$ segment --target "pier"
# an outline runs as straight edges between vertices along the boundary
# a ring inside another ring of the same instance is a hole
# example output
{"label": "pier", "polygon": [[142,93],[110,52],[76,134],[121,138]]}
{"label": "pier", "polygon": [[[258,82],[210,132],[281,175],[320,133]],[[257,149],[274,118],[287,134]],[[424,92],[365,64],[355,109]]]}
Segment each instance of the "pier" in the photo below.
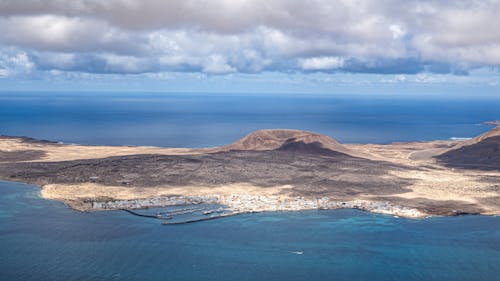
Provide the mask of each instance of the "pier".
{"label": "pier", "polygon": [[187,224],[194,223],[198,222],[212,220],[227,217],[233,216],[242,213],[226,213],[228,214],[223,214],[215,216],[208,216],[195,219],[193,219],[182,221],[176,221],[162,222],[162,225],[174,225]]}
{"label": "pier", "polygon": [[172,219],[172,216],[168,216],[166,217],[159,215],[153,215],[143,214],[127,209],[121,209],[121,210],[136,216],[150,218],[161,219],[165,220],[170,219]]}

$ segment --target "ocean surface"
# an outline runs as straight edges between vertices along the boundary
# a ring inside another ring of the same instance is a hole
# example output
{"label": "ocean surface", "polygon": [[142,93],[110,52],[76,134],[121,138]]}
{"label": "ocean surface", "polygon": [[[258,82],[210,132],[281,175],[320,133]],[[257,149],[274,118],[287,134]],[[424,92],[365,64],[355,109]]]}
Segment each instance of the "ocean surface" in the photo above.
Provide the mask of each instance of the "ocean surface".
{"label": "ocean surface", "polygon": [[249,214],[185,225],[165,226],[155,219],[136,217],[122,211],[83,213],[73,211],[59,202],[40,199],[37,187],[18,183],[0,182],[0,281],[17,280],[30,281],[55,280],[67,281],[78,280],[92,281],[111,280],[232,280],[406,280],[498,281],[500,269],[500,217],[475,216],[439,217],[417,220],[412,220],[372,214],[350,209],[340,210]]}
{"label": "ocean surface", "polygon": [[386,143],[398,141],[428,140],[473,137],[492,128],[479,125],[481,122],[500,119],[500,99],[470,99],[393,97],[306,95],[249,95],[130,93],[58,93],[2,92],[0,96],[0,135],[27,136],[69,143],[115,145],[148,145],[172,147],[204,147],[228,144],[255,130],[270,128],[284,128],[314,131],[328,135],[342,142],[351,143]]}
{"label": "ocean surface", "polygon": [[[340,210],[249,214],[185,225],[165,226],[155,219],[142,218],[120,211],[84,213],[73,211],[60,202],[40,199],[37,187],[20,183],[0,182],[0,280],[65,280],[136,280],[140,281],[173,280],[449,280],[459,281],[500,280],[500,217],[473,216],[445,217],[412,220],[372,214],[350,209]],[[5,93],[0,93],[0,134],[26,136],[70,143],[114,145],[151,145],[171,147],[201,147],[227,144],[254,130],[266,128],[289,128],[316,131],[349,143],[387,143],[395,141],[446,139],[454,137],[472,137],[491,129],[478,123],[500,118],[500,100],[387,98],[298,95],[225,95],[203,94],[113,93]]]}

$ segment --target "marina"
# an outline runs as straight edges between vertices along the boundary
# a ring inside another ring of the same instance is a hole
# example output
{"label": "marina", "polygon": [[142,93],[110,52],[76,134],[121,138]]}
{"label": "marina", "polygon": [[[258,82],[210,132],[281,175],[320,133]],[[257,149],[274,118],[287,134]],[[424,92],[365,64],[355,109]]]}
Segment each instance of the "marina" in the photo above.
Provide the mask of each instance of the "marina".
{"label": "marina", "polygon": [[225,206],[210,204],[199,204],[197,205],[178,205],[159,208],[122,209],[120,209],[130,214],[141,217],[157,219],[169,222],[162,222],[162,224],[178,224],[189,223],[225,217],[233,214]]}

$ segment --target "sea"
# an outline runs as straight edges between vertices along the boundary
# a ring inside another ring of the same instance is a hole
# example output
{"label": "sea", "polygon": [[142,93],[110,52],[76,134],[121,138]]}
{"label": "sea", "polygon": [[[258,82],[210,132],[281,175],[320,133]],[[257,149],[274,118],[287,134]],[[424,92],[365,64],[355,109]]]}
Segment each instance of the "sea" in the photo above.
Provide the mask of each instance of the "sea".
{"label": "sea", "polygon": [[[0,280],[90,280],[309,280],[500,280],[500,216],[480,216],[434,217],[423,219],[407,219],[349,209],[321,211],[275,212],[248,214],[183,225],[162,225],[158,219],[138,217],[122,211],[93,212],[87,213],[74,211],[60,202],[41,199],[38,187],[26,184],[0,181]],[[293,128],[323,133],[345,143],[380,143],[473,137],[492,128],[481,122],[500,119],[500,99],[429,97],[425,98],[322,95],[202,94],[87,92],[1,92],[0,97],[0,134],[31,137],[66,143],[97,145],[149,145],[169,147],[203,147],[227,144],[254,130],[268,128]]]}
{"label": "sea", "polygon": [[258,94],[189,94],[90,92],[85,93],[65,92],[0,92],[0,135],[24,136],[61,142],[96,145],[145,145],[171,147],[207,147],[228,144],[253,131],[261,129],[283,128],[313,131],[330,136],[344,143],[381,143],[473,137],[492,128],[481,124],[481,122],[500,119],[500,98],[464,98],[385,96],[366,96]]}

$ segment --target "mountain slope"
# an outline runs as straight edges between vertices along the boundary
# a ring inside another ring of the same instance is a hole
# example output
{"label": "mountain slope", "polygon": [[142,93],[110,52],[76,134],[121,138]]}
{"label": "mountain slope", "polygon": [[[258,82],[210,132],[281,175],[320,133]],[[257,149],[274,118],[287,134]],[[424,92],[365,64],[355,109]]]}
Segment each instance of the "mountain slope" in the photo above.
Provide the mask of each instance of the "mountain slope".
{"label": "mountain slope", "polygon": [[223,147],[223,150],[254,151],[279,150],[299,153],[318,154],[330,154],[333,152],[340,153],[356,157],[364,157],[360,153],[354,152],[330,137],[316,133],[298,130],[272,129],[255,131],[249,134],[237,141],[229,145]]}
{"label": "mountain slope", "polygon": [[500,127],[497,127],[477,137],[459,144],[447,150],[436,157],[440,162],[448,166],[457,167],[461,167],[473,169],[500,170]]}

